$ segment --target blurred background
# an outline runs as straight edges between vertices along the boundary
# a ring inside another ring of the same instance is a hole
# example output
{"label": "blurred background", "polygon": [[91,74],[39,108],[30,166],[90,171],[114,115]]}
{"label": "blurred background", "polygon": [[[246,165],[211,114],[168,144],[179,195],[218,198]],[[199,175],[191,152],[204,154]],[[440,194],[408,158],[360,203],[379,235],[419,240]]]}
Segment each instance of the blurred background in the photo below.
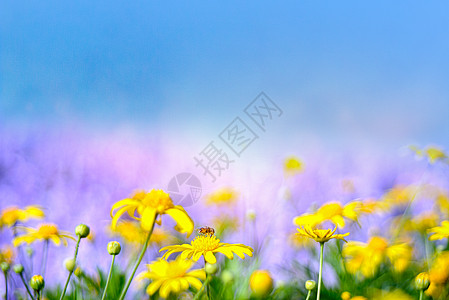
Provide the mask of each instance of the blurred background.
{"label": "blurred background", "polygon": [[[312,201],[347,200],[358,197],[376,197],[398,182],[410,183],[421,175],[398,175],[400,169],[414,161],[402,151],[408,144],[449,146],[449,49],[448,2],[394,1],[345,2],[325,1],[287,1],[280,3],[253,1],[175,1],[95,1],[3,1],[0,5],[0,208],[12,205],[39,204],[46,208],[47,219],[70,231],[79,222],[90,223],[98,234],[101,252],[109,237],[100,238],[110,221],[109,210],[112,203],[126,197],[137,188],[165,188],[170,178],[182,171],[197,171],[193,157],[205,148],[237,116],[245,118],[244,109],[262,90],[282,109],[283,114],[269,123],[264,133],[246,118],[259,137],[235,162],[216,183],[202,178],[204,195],[220,187],[230,185],[238,189],[245,200],[244,209],[270,209],[283,185],[282,161],[289,155],[298,155],[305,163],[307,175],[295,188],[306,193],[299,201],[297,214],[304,213]],[[355,180],[355,190],[349,196],[341,187],[341,179]],[[192,206],[188,211],[199,218],[203,215]],[[105,256],[97,263],[106,266],[110,258]],[[264,235],[263,222],[259,234]]]}

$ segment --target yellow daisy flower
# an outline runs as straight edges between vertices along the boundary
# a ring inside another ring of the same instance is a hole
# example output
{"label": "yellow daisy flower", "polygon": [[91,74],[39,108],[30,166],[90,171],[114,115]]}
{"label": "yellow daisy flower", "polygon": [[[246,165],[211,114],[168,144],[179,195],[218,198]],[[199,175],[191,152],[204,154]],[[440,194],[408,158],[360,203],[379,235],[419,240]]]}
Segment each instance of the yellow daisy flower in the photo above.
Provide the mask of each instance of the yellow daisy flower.
{"label": "yellow daisy flower", "polygon": [[284,171],[286,175],[291,175],[289,176],[295,175],[303,171],[304,167],[304,163],[298,158],[294,156],[292,156],[287,158],[286,158],[284,162]]}
{"label": "yellow daisy flower", "polygon": [[334,234],[337,228],[336,226],[333,230],[329,229],[325,230],[326,229],[314,229],[310,226],[304,226],[306,227],[297,228],[298,233],[296,233],[297,235],[306,237],[314,239],[315,241],[320,243],[324,243],[330,240],[331,239],[339,239],[348,242],[343,238],[349,235],[349,233],[341,234]]}
{"label": "yellow daisy flower", "polygon": [[41,224],[37,229],[25,227],[19,227],[27,233],[17,237],[13,239],[13,243],[14,247],[16,247],[24,243],[30,244],[38,240],[44,240],[46,241],[51,240],[56,245],[60,245],[61,241],[67,247],[67,238],[74,240],[76,239],[68,232],[62,231],[61,232],[55,224]]}
{"label": "yellow daisy flower", "polygon": [[182,252],[180,256],[184,259],[193,259],[193,261],[197,261],[202,256],[204,257],[205,261],[211,264],[216,264],[216,258],[214,253],[223,253],[228,259],[233,259],[234,255],[235,254],[243,259],[245,258],[244,253],[251,257],[254,250],[250,247],[242,244],[236,244],[220,243],[220,240],[214,234],[209,234],[207,235],[202,235],[195,237],[195,239],[191,241],[191,244],[187,244],[167,246],[159,250],[161,251],[168,251],[163,256],[163,258],[168,259],[171,254],[178,252]]}
{"label": "yellow daisy flower", "polygon": [[393,265],[393,269],[398,272],[404,271],[409,264],[412,254],[412,249],[405,243],[394,245],[389,245],[386,239],[374,235],[367,243],[357,242],[348,242],[343,248],[342,254],[346,261],[346,267],[349,273],[354,274],[360,273],[366,277],[373,277],[379,266],[388,258]]}
{"label": "yellow daisy flower", "polygon": [[185,260],[178,256],[176,260],[168,261],[160,259],[147,265],[148,270],[139,274],[137,278],[139,280],[149,279],[151,282],[146,289],[147,294],[153,295],[159,290],[159,297],[166,298],[171,294],[176,294],[189,289],[189,285],[198,290],[202,288],[202,283],[200,280],[206,280],[206,272],[202,269],[198,269],[190,270],[194,262],[190,260]]}
{"label": "yellow daisy flower", "polygon": [[335,225],[340,228],[344,228],[345,224],[345,218],[349,219],[356,222],[358,221],[358,217],[361,212],[362,202],[356,201],[346,204],[348,205],[343,206],[338,202],[332,202],[326,203],[319,208],[316,212],[312,214],[306,213],[300,216],[294,218],[293,222],[297,226],[302,227],[300,226],[310,225],[311,227],[315,227],[326,221],[330,221]]}
{"label": "yellow daisy flower", "polygon": [[441,226],[434,227],[428,230],[428,232],[432,234],[429,238],[431,241],[444,239],[449,237],[449,221],[443,221],[441,224]]}
{"label": "yellow daisy flower", "polygon": [[34,218],[35,219],[40,219],[44,217],[44,213],[39,206],[28,206],[24,208],[26,209],[21,209],[16,206],[6,208],[1,211],[0,218],[0,229],[4,226],[10,227],[19,222],[25,222],[30,219]]}
{"label": "yellow daisy flower", "polygon": [[233,204],[237,199],[238,197],[238,193],[234,189],[227,187],[228,188],[223,188],[216,191],[206,196],[206,204],[211,205]]}
{"label": "yellow daisy flower", "polygon": [[381,200],[385,205],[387,207],[391,207],[407,205],[414,197],[416,195],[417,187],[413,185],[406,186],[402,185],[397,185],[392,188],[386,193],[383,196]]}
{"label": "yellow daisy flower", "polygon": [[[168,214],[176,221],[177,225],[175,229],[181,233],[185,233],[189,236],[192,232],[194,228],[194,223],[182,206],[174,205],[169,195],[161,190],[154,190],[154,189],[149,192],[141,191],[136,193],[130,198],[124,199],[117,202],[113,205],[111,210],[112,224],[112,228],[115,228],[120,217],[126,212],[133,218],[140,221],[143,229],[149,231],[152,229],[154,222],[160,225],[161,221],[160,217],[164,214]],[[136,210],[139,217],[135,216]],[[113,212],[117,210],[115,214]]]}

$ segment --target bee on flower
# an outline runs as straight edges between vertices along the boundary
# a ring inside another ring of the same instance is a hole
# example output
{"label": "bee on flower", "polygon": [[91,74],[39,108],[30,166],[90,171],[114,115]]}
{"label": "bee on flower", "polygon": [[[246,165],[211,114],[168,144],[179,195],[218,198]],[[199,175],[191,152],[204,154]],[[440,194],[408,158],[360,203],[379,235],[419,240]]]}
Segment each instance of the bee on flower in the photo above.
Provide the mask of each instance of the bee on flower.
{"label": "bee on flower", "polygon": [[219,253],[224,254],[228,259],[233,259],[235,254],[244,260],[245,254],[251,257],[254,251],[251,247],[241,244],[235,244],[221,243],[219,239],[213,234],[211,234],[212,230],[207,234],[202,234],[196,237],[188,244],[167,246],[161,249],[160,252],[167,251],[163,256],[164,259],[168,259],[173,253],[181,252],[180,256],[184,259],[191,259],[196,262],[202,255],[206,262],[212,264],[216,263],[215,253]]}
{"label": "bee on flower", "polygon": [[202,284],[201,280],[206,280],[206,272],[202,269],[191,269],[194,263],[192,260],[186,260],[178,256],[175,260],[169,261],[162,259],[157,260],[147,265],[147,270],[139,274],[136,278],[140,281],[147,279],[151,280],[151,282],[146,289],[146,293],[151,296],[158,292],[160,297],[164,298],[168,298],[171,294],[175,295],[188,290],[190,286],[191,286],[197,290],[201,290]]}

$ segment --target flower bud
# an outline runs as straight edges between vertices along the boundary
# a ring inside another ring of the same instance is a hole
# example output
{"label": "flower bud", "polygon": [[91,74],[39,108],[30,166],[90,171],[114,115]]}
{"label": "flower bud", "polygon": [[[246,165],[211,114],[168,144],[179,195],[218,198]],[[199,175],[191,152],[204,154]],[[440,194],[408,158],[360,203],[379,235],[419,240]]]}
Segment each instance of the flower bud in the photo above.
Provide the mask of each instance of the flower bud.
{"label": "flower bud", "polygon": [[67,271],[72,272],[73,272],[76,266],[76,262],[75,259],[71,258],[67,258],[69,259],[64,260],[64,265],[67,270]]}
{"label": "flower bud", "polygon": [[265,270],[257,270],[252,273],[252,274],[250,278],[250,287],[253,293],[258,297],[262,297],[266,296],[271,293],[271,292],[273,288],[273,281],[271,277],[269,272]]}
{"label": "flower bud", "polygon": [[33,290],[38,291],[42,290],[44,288],[45,284],[44,278],[40,275],[35,275],[31,278],[30,283],[30,285]]}
{"label": "flower bud", "polygon": [[6,262],[2,262],[0,265],[1,270],[6,273],[7,272],[8,272],[10,268],[10,264]]}
{"label": "flower bud", "polygon": [[423,273],[419,273],[415,278],[415,287],[419,290],[426,290],[429,288],[430,284],[429,274],[426,272],[421,272]]}
{"label": "flower bud", "polygon": [[316,285],[316,282],[313,280],[307,280],[305,283],[305,287],[307,290],[311,290],[315,289]]}
{"label": "flower bud", "polygon": [[15,264],[13,267],[13,271],[18,274],[21,274],[24,270],[24,269],[23,265],[19,264]]}
{"label": "flower bud", "polygon": [[25,251],[28,256],[28,257],[32,257],[34,253],[34,251],[32,247],[28,246],[25,248]]}
{"label": "flower bud", "polygon": [[218,268],[217,264],[213,264],[207,263],[205,265],[205,272],[210,275],[216,274],[218,270]]}
{"label": "flower bud", "polygon": [[110,241],[107,246],[107,250],[110,255],[118,255],[121,251],[121,246],[119,242],[115,241]]}
{"label": "flower bud", "polygon": [[232,282],[234,280],[234,276],[232,272],[228,270],[223,270],[221,273],[221,278],[224,284],[226,284]]}
{"label": "flower bud", "polygon": [[86,238],[89,234],[90,233],[90,229],[87,225],[83,224],[79,224],[75,229],[75,234],[81,238]]}
{"label": "flower bud", "polygon": [[82,271],[80,267],[78,265],[74,271],[75,276],[80,277],[82,275]]}

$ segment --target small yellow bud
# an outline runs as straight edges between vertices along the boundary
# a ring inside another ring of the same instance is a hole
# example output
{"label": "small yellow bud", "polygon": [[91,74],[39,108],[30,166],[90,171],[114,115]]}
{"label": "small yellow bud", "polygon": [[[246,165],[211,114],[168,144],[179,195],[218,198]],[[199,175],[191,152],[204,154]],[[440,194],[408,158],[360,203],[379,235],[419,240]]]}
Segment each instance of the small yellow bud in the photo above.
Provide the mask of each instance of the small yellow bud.
{"label": "small yellow bud", "polygon": [[10,268],[10,264],[6,262],[2,262],[0,265],[1,270],[6,273],[7,272],[8,272]]}
{"label": "small yellow bud", "polygon": [[273,288],[273,281],[271,277],[269,272],[265,270],[257,270],[252,273],[252,274],[250,278],[250,287],[254,294],[258,297],[262,297],[266,296],[271,293],[271,292]]}
{"label": "small yellow bud", "polygon": [[423,273],[419,273],[415,278],[415,287],[419,290],[426,290],[429,288],[430,284],[429,274],[426,272],[421,272]]}
{"label": "small yellow bud", "polygon": [[315,289],[316,285],[316,282],[313,280],[307,280],[305,283],[305,287],[307,290],[311,290]]}
{"label": "small yellow bud", "polygon": [[75,276],[80,277],[82,275],[82,271],[80,267],[78,266],[74,271]]}
{"label": "small yellow bud", "polygon": [[19,264],[15,264],[13,267],[14,272],[18,274],[21,274],[24,270],[24,269],[23,265]]}
{"label": "small yellow bud", "polygon": [[218,269],[218,268],[217,264],[212,264],[206,263],[205,268],[206,273],[212,275],[216,273],[217,273]]}
{"label": "small yellow bud", "polygon": [[119,242],[115,241],[110,241],[107,246],[107,250],[110,255],[118,255],[121,251],[121,246]]}
{"label": "small yellow bud", "polygon": [[42,290],[44,288],[45,284],[44,278],[40,275],[35,275],[31,278],[30,283],[30,285],[33,290],[38,291]]}
{"label": "small yellow bud", "polygon": [[67,271],[72,272],[73,272],[76,266],[76,262],[73,258],[69,258],[64,261],[64,265],[67,270]]}
{"label": "small yellow bud", "polygon": [[83,224],[79,224],[75,229],[75,234],[81,238],[86,238],[89,234],[90,233],[90,229],[87,225]]}

